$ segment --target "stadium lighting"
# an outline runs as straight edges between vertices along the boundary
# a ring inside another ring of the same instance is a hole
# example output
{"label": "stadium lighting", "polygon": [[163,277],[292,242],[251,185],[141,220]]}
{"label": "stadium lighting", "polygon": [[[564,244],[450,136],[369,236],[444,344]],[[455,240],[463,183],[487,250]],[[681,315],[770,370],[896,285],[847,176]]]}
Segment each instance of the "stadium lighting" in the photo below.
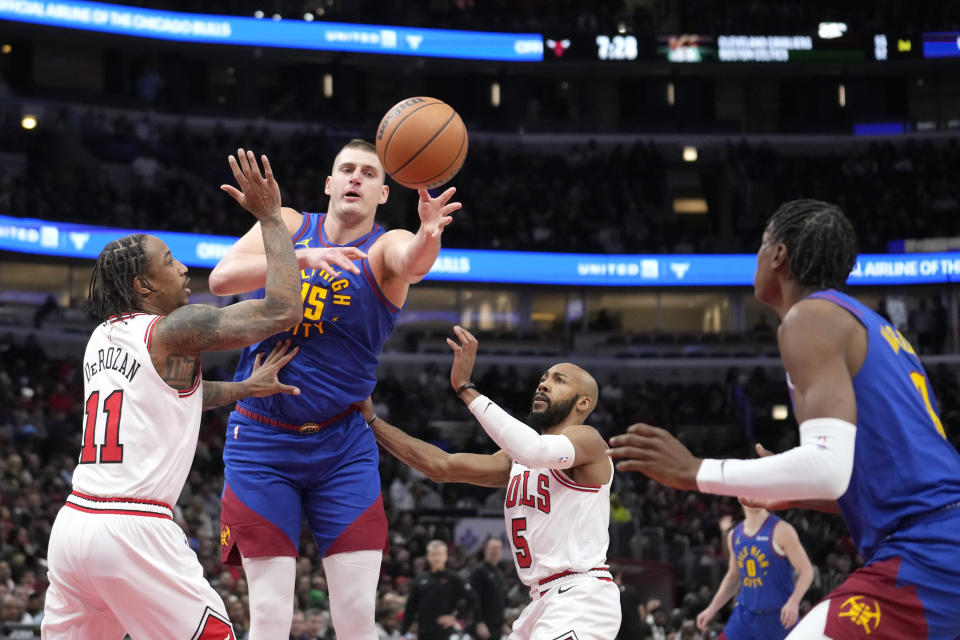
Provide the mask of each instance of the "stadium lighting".
{"label": "stadium lighting", "polygon": [[838,103],[841,108],[845,108],[846,104],[846,91],[845,86],[842,82],[838,87]]}
{"label": "stadium lighting", "polygon": [[818,36],[822,39],[834,39],[842,37],[846,32],[848,28],[846,23],[840,22],[820,22],[818,26]]}
{"label": "stadium lighting", "polygon": [[256,10],[253,15],[256,19],[260,19],[264,18],[265,13],[261,10]]}
{"label": "stadium lighting", "polygon": [[685,162],[696,162],[698,158],[698,151],[696,147],[692,146],[685,146],[682,151],[682,157]]}
{"label": "stadium lighting", "polygon": [[5,43],[0,48],[0,52],[2,52],[2,54],[8,54],[12,52],[12,46],[9,44]]}
{"label": "stadium lighting", "polygon": [[333,76],[329,73],[325,73],[323,77],[323,94],[325,98],[332,98],[334,90],[333,80]]}
{"label": "stadium lighting", "polygon": [[314,20],[314,14],[309,12],[308,12],[304,14],[303,19],[308,22],[310,22]]}
{"label": "stadium lighting", "polygon": [[490,89],[490,102],[493,107],[499,107],[501,103],[501,88],[499,82],[492,82]]}
{"label": "stadium lighting", "polygon": [[670,107],[675,105],[675,87],[672,81],[667,83],[666,97],[667,103]]}
{"label": "stadium lighting", "polygon": [[277,13],[274,13],[272,16],[272,20],[276,21],[280,21],[282,17],[281,14]]}
{"label": "stadium lighting", "polygon": [[780,421],[788,419],[788,407],[782,404],[772,405],[771,415],[772,419]]}
{"label": "stadium lighting", "polygon": [[21,124],[22,128],[27,130],[31,130],[36,128],[38,124],[38,120],[36,116],[31,114],[27,114],[22,117]]}

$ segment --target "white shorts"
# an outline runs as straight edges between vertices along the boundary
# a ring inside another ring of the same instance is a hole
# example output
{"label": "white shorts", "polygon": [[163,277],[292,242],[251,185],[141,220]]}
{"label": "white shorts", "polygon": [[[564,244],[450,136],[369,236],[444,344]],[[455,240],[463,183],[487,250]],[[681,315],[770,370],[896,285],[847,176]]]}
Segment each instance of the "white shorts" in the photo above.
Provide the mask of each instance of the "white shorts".
{"label": "white shorts", "polygon": [[551,582],[549,590],[541,596],[535,598],[523,611],[514,624],[508,640],[613,640],[619,632],[621,621],[620,590],[615,583],[586,574],[574,574]]}
{"label": "white shorts", "polygon": [[78,511],[69,504],[60,509],[51,532],[48,551],[49,581],[42,624],[42,637],[46,640],[121,640],[125,633],[138,640],[233,640],[234,636],[222,599],[206,580],[196,554],[189,548],[184,533],[172,519],[169,507],[150,506],[150,515],[137,511],[138,505],[130,503],[94,501],[83,503],[91,512]]}

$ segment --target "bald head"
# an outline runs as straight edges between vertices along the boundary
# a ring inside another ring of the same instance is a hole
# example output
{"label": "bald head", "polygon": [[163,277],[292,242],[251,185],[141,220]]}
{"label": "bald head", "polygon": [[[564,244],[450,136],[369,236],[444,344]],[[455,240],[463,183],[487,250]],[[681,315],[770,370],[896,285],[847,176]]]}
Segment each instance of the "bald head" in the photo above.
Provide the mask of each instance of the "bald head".
{"label": "bald head", "polygon": [[593,376],[582,368],[571,363],[557,363],[543,374],[537,387],[528,421],[533,426],[542,430],[562,423],[573,424],[583,424],[598,402],[598,386]]}
{"label": "bald head", "polygon": [[548,374],[553,371],[557,371],[568,377],[570,383],[580,397],[589,399],[590,403],[585,409],[587,416],[595,408],[598,401],[599,390],[597,382],[591,374],[577,365],[570,363],[559,363],[548,369]]}

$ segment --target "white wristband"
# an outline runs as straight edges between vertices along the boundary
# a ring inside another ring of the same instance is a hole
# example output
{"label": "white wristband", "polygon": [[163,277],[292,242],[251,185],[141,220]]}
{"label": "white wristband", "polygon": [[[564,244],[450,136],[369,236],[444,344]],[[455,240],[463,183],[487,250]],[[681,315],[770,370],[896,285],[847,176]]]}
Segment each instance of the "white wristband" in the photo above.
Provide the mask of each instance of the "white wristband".
{"label": "white wristband", "polygon": [[699,490],[706,493],[764,499],[793,500],[821,499],[834,500],[845,494],[852,474],[855,447],[856,427],[850,423],[836,418],[818,418],[804,421],[800,426],[800,446],[780,454],[763,458],[746,460],[732,459],[722,460],[704,459],[697,474],[697,485]]}
{"label": "white wristband", "polygon": [[488,398],[481,395],[473,400],[468,408],[491,438],[518,463],[533,468],[554,468],[565,469],[573,466],[575,458],[575,447],[566,435],[542,435],[510,415]]}

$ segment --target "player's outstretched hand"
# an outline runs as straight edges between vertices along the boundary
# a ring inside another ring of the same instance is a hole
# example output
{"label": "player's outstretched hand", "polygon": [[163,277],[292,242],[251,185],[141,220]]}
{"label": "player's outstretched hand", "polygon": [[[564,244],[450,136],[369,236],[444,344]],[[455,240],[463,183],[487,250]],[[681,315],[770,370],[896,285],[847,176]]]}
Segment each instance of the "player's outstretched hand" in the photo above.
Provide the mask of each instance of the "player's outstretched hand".
{"label": "player's outstretched hand", "polygon": [[702,461],[693,456],[683,444],[666,430],[643,423],[636,423],[629,427],[626,434],[615,436],[609,440],[612,447],[607,454],[614,458],[625,458],[616,465],[617,471],[638,471],[662,484],[681,490],[697,490],[696,476]]}
{"label": "player's outstretched hand", "polygon": [[449,338],[445,339],[455,355],[451,368],[450,377],[451,385],[455,391],[465,384],[471,381],[478,345],[477,339],[468,331],[458,325],[454,325],[453,330],[460,342],[459,343]]}
{"label": "player's outstretched hand", "polygon": [[329,273],[337,273],[336,267],[356,274],[360,274],[360,269],[352,261],[367,258],[366,253],[355,247],[321,247],[317,248],[298,249],[297,254],[301,268],[318,270],[325,270]]}
{"label": "player's outstretched hand", "polygon": [[227,193],[259,220],[274,215],[280,215],[281,207],[281,198],[279,186],[275,180],[267,155],[261,155],[264,173],[262,175],[254,153],[240,148],[235,156],[228,156],[228,163],[240,189],[224,183],[220,188]]}
{"label": "player's outstretched hand", "polygon": [[440,236],[443,228],[452,222],[451,214],[462,208],[462,204],[458,202],[448,202],[456,192],[456,187],[450,187],[437,197],[431,197],[427,189],[423,188],[418,189],[419,195],[418,211],[421,222],[421,228],[431,237]]}
{"label": "player's outstretched hand", "polygon": [[299,347],[290,348],[290,340],[277,342],[270,353],[264,358],[264,353],[258,353],[255,359],[251,375],[245,382],[248,387],[246,397],[261,397],[281,393],[292,395],[299,395],[301,391],[298,387],[281,383],[278,378],[278,372],[298,353]]}

